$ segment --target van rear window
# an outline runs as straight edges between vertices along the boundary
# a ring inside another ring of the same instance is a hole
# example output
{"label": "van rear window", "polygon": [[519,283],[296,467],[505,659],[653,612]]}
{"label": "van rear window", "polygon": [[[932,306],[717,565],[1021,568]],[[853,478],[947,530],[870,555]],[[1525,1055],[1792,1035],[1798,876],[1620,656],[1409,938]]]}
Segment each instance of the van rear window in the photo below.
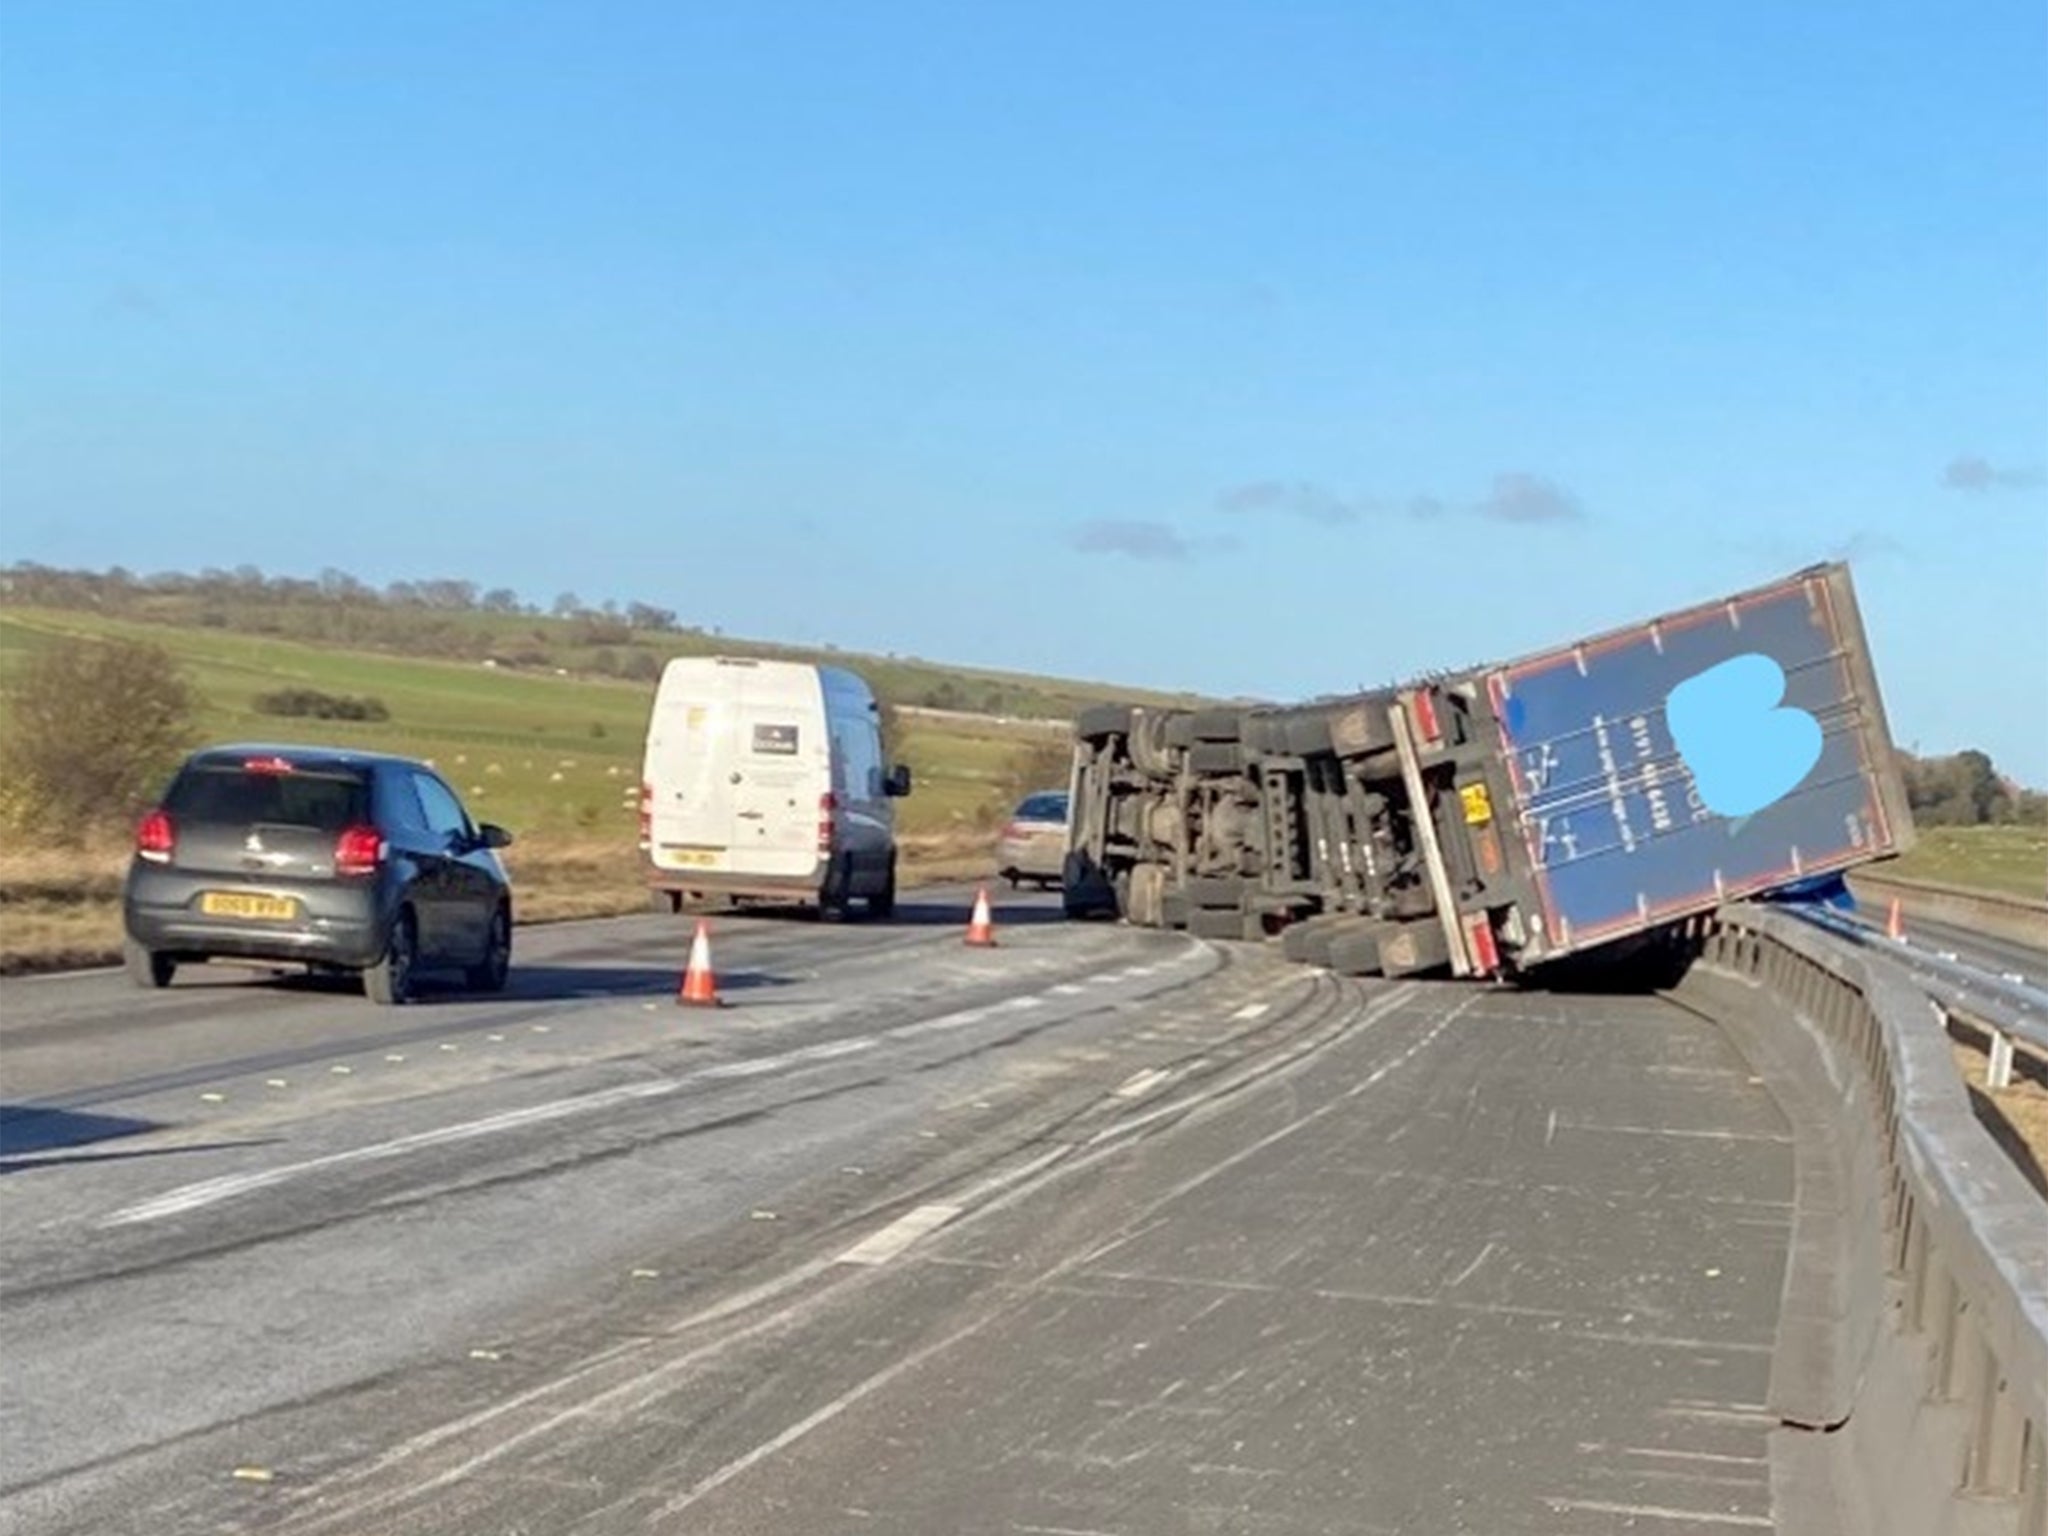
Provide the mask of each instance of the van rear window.
{"label": "van rear window", "polygon": [[799,748],[799,728],[794,725],[770,724],[754,724],[752,733],[753,751],[758,754],[771,755],[797,755]]}
{"label": "van rear window", "polygon": [[196,824],[294,826],[335,833],[371,821],[369,785],[363,775],[331,772],[252,772],[237,766],[190,766],[177,777],[164,804],[173,819]]}

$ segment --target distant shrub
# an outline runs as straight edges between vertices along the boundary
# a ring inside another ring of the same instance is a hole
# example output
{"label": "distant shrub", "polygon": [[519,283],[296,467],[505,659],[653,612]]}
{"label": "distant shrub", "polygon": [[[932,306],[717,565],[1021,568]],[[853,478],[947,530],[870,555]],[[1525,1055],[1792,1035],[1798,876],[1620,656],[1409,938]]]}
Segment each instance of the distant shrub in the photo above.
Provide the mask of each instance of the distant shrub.
{"label": "distant shrub", "polygon": [[173,657],[160,646],[140,642],[66,639],[33,654],[23,665],[10,692],[8,727],[0,743],[0,779],[7,783],[6,812],[17,828],[43,841],[75,844],[87,832],[127,820],[156,793],[191,743],[194,698]]}
{"label": "distant shrub", "polygon": [[387,706],[377,698],[334,695],[310,688],[291,688],[257,695],[253,702],[258,713],[268,716],[361,722],[381,722],[391,718]]}
{"label": "distant shrub", "polygon": [[651,652],[635,649],[621,660],[621,675],[635,681],[653,681],[659,678],[663,665],[660,659]]}

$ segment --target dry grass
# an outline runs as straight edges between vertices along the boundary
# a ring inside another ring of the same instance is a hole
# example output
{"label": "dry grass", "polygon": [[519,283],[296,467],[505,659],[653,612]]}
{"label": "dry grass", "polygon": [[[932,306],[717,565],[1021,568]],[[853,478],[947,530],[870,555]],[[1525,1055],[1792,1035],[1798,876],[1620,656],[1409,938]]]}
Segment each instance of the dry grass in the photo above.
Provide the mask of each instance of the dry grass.
{"label": "dry grass", "polygon": [[2015,1051],[2012,1085],[1996,1091],[1985,1086],[1989,1039],[1983,1033],[1966,1024],[1953,1024],[1955,1059],[1980,1122],[2020,1168],[2033,1187],[2048,1199],[2048,1059],[2023,1047]]}
{"label": "dry grass", "polygon": [[[0,976],[114,964],[120,953],[119,895],[127,857],[125,848],[108,845],[84,849],[0,849]],[[647,910],[649,900],[637,848],[629,839],[534,838],[519,841],[503,855],[517,892],[520,922],[531,924],[631,914]],[[913,833],[900,839],[905,884],[985,877],[992,871],[991,839],[967,832]]]}

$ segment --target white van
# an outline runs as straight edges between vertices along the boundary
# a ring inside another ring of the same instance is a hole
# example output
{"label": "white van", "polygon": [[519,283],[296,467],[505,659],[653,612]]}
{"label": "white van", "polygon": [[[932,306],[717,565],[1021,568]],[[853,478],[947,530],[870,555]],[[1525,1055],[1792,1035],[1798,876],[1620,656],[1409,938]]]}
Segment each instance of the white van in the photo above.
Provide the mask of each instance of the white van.
{"label": "white van", "polygon": [[641,792],[641,841],[651,886],[678,912],[686,899],[713,897],[793,900],[840,913],[857,897],[874,916],[894,911],[897,859],[892,799],[910,793],[909,769],[884,764],[878,705],[867,683],[850,670],[782,661],[710,657],[671,659],[661,676],[647,731]]}

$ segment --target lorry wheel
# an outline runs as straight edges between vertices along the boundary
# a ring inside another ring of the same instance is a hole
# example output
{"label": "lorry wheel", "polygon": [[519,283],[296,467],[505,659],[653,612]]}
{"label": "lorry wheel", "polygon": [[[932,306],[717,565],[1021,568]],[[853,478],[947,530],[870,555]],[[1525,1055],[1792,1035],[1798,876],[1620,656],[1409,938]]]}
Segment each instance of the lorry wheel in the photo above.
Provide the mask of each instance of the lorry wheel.
{"label": "lorry wheel", "polygon": [[1188,880],[1184,888],[1190,906],[1201,909],[1239,911],[1244,898],[1245,882],[1240,876],[1198,876]]}
{"label": "lorry wheel", "polygon": [[1191,770],[1197,774],[1222,775],[1241,773],[1244,766],[1243,746],[1236,742],[1198,741],[1189,750],[1188,759]]}
{"label": "lorry wheel", "polygon": [[1245,934],[1243,915],[1236,911],[1207,910],[1197,909],[1189,914],[1187,932],[1198,938],[1233,941],[1242,940]]}
{"label": "lorry wheel", "polygon": [[1081,711],[1076,718],[1075,734],[1082,739],[1098,741],[1114,735],[1128,735],[1132,725],[1132,709],[1128,706],[1106,704],[1093,706]]}
{"label": "lorry wheel", "polygon": [[1328,753],[1334,750],[1327,713],[1317,712],[1291,717],[1287,723],[1286,733],[1288,750],[1294,755],[1305,756]]}

